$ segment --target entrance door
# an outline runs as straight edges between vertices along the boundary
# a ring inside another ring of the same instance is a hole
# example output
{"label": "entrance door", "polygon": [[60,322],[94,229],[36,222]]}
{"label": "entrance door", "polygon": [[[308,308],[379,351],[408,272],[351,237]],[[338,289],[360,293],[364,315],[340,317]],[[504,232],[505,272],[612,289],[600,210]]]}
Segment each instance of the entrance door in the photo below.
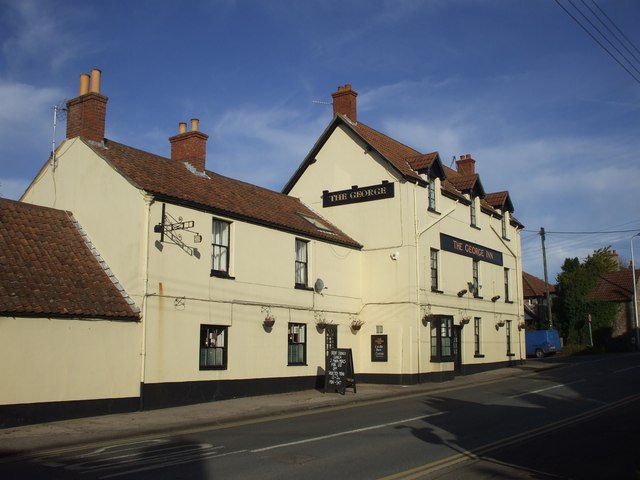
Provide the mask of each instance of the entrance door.
{"label": "entrance door", "polygon": [[452,350],[454,361],[454,372],[457,374],[462,373],[462,367],[461,338],[462,326],[454,325],[453,330],[453,352]]}
{"label": "entrance door", "polygon": [[327,356],[329,351],[329,350],[333,348],[337,348],[337,325],[327,325],[325,328],[325,352]]}

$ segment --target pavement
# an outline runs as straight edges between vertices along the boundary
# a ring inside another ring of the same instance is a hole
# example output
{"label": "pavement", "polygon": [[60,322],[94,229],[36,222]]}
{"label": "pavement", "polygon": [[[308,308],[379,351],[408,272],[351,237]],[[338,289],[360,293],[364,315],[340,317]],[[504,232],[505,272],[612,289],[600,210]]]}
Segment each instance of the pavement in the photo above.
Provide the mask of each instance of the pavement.
{"label": "pavement", "polygon": [[24,426],[0,429],[0,460],[7,461],[33,455],[44,455],[79,447],[91,447],[114,440],[133,439],[166,434],[226,426],[241,423],[256,422],[280,416],[287,416],[304,413],[316,409],[354,406],[360,404],[377,401],[384,401],[414,395],[429,395],[442,391],[495,382],[511,377],[524,376],[560,365],[537,360],[530,360],[522,364],[469,375],[456,376],[452,381],[405,385],[356,384],[357,394],[351,388],[343,395],[339,393],[324,393],[318,390],[309,390],[279,394],[241,398],[163,409],[83,418]]}

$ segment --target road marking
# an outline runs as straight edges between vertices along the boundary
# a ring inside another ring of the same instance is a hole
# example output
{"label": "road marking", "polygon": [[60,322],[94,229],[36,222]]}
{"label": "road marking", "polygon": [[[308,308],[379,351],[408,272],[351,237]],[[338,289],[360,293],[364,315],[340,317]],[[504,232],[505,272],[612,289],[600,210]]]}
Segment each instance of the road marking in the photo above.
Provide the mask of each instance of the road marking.
{"label": "road marking", "polygon": [[250,450],[251,453],[258,453],[270,450],[319,441],[331,438],[353,434],[387,427],[404,423],[409,423],[417,420],[421,420],[432,417],[441,415],[447,412],[437,412],[432,414],[419,416],[387,423],[345,431],[327,435],[309,438],[297,441],[274,445],[266,447]]}
{"label": "road marking", "polygon": [[415,468],[384,477],[378,480],[415,480],[423,478],[427,475],[469,460],[477,460],[488,453],[532,439],[586,420],[635,401],[640,400],[640,394],[635,394],[595,408],[568,418],[496,441],[471,450],[467,450]]}
{"label": "road marking", "polygon": [[638,368],[640,368],[640,365],[636,365],[638,366],[634,366],[628,367],[623,369],[615,370],[612,372],[615,374],[631,370]]}
{"label": "road marking", "polygon": [[539,389],[518,394],[507,397],[513,399],[521,397],[540,393],[558,388],[565,387],[578,383],[586,381],[583,379],[565,384],[559,384],[544,388]]}

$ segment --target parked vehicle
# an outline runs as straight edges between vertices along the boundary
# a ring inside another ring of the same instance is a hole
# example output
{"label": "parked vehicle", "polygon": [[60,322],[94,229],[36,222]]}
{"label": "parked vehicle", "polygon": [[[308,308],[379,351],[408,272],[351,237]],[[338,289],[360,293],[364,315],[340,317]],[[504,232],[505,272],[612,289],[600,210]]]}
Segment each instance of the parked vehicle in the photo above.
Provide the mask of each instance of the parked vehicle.
{"label": "parked vehicle", "polygon": [[526,356],[534,356],[538,358],[542,358],[547,355],[558,353],[561,349],[560,337],[557,330],[536,330],[534,331],[526,331],[525,335],[526,351]]}

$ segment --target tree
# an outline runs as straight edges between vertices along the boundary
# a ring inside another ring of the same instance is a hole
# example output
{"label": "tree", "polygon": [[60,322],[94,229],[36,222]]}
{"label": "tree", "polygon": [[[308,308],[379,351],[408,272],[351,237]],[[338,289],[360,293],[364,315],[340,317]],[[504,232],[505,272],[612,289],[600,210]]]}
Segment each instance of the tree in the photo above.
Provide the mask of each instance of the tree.
{"label": "tree", "polygon": [[586,296],[595,286],[601,273],[619,270],[619,263],[615,254],[608,246],[596,250],[581,263],[577,257],[565,259],[557,279],[555,310],[560,331],[565,343],[584,344],[588,341],[588,334],[587,321],[591,313],[594,346],[603,347],[611,335],[617,307],[609,303],[598,301],[589,301]]}

